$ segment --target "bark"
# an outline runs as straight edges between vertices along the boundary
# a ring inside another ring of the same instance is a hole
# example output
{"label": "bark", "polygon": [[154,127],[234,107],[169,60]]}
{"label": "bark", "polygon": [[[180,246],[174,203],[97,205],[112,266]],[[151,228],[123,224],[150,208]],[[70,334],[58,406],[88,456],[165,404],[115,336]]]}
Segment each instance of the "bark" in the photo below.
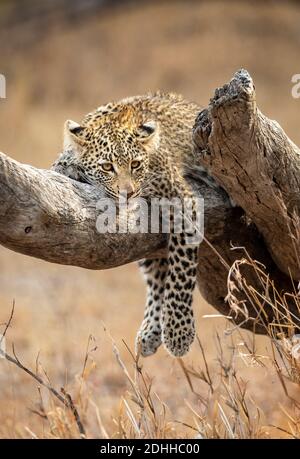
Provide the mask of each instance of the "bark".
{"label": "bark", "polygon": [[[205,198],[205,240],[199,247],[198,285],[203,296],[209,303],[225,315],[231,315],[230,307],[226,301],[228,268],[236,260],[245,256],[245,248],[251,257],[264,264],[278,291],[293,291],[287,266],[298,279],[297,261],[293,251],[296,242],[289,237],[286,224],[294,230],[292,213],[299,210],[296,193],[298,181],[296,175],[299,151],[276,124],[263,116],[255,106],[255,97],[251,79],[247,73],[243,71],[237,73],[230,83],[217,91],[208,108],[199,115],[195,125],[195,141],[200,163],[208,165],[212,173],[240,206],[233,207],[226,193],[220,188],[212,188],[202,181],[201,175],[197,170],[189,171],[188,176],[195,190]],[[162,234],[101,234],[96,230],[97,202],[103,195],[103,190],[70,179],[53,171],[37,169],[17,162],[0,153],[0,243],[9,249],[51,262],[93,269],[105,269],[119,266],[146,257],[160,256],[166,253],[167,237]],[[241,314],[233,319],[242,326],[261,333],[266,332],[262,322],[269,323],[274,320],[274,311],[266,304],[264,310],[264,319],[245,321]],[[263,288],[253,268],[244,266],[242,272],[248,284],[259,290]],[[241,291],[238,299],[245,300],[251,319],[257,319],[257,310]],[[276,205],[279,196],[289,223],[285,223]],[[272,182],[272,194],[263,188]],[[290,310],[299,316],[297,309],[291,302]],[[280,170],[282,166],[289,181],[284,180]],[[249,215],[254,223],[248,224],[245,212]],[[276,246],[278,242],[285,246],[276,251]],[[239,248],[232,250],[233,245]]]}
{"label": "bark", "polygon": [[241,206],[256,225],[263,237],[269,251],[276,264],[282,271],[296,279],[300,280],[299,245],[300,179],[300,150],[288,137],[278,123],[270,120],[257,109],[255,91],[252,79],[246,70],[238,71],[229,84],[217,90],[207,109],[200,113],[195,126],[194,139],[198,149],[201,163],[207,167],[212,175],[222,186],[236,203]]}

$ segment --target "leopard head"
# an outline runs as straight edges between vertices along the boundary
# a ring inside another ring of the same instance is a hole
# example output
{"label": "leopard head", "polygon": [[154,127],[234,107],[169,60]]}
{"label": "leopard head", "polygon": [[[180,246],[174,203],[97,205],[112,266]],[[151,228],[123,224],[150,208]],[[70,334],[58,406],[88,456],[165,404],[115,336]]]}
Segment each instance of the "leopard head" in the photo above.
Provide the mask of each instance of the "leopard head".
{"label": "leopard head", "polygon": [[69,120],[65,122],[64,133],[64,152],[73,158],[73,165],[77,170],[82,180],[94,185],[101,184],[105,189],[107,195],[117,198],[122,194],[128,198],[141,195],[149,173],[149,159],[151,154],[159,145],[159,128],[157,122],[151,119],[141,119],[141,115],[136,113],[132,107],[124,105],[107,113],[96,111],[86,116],[81,124]]}

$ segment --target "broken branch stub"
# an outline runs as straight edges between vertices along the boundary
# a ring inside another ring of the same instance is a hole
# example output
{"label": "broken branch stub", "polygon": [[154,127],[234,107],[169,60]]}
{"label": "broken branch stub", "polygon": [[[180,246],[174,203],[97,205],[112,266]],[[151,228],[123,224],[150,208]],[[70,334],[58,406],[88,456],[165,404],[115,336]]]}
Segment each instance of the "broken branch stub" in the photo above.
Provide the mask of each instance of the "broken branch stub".
{"label": "broken branch stub", "polygon": [[296,280],[300,279],[299,223],[300,209],[300,150],[288,137],[278,123],[265,117],[257,107],[255,89],[248,71],[240,70],[229,83],[216,90],[208,108],[200,113],[195,123],[194,140],[199,153],[199,162],[208,168],[211,174],[253,221],[264,238],[267,247],[277,266],[284,272]]}

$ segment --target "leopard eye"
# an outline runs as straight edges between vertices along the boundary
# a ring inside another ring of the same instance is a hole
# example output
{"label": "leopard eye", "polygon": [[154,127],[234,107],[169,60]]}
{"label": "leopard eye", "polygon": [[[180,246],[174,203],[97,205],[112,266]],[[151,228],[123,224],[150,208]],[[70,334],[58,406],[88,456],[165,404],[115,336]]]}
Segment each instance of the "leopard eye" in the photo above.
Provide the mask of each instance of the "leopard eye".
{"label": "leopard eye", "polygon": [[141,161],[137,160],[133,160],[131,163],[131,169],[137,170],[138,169],[141,167]]}
{"label": "leopard eye", "polygon": [[114,167],[112,163],[108,162],[105,162],[100,164],[101,169],[105,172],[112,172],[114,171]]}

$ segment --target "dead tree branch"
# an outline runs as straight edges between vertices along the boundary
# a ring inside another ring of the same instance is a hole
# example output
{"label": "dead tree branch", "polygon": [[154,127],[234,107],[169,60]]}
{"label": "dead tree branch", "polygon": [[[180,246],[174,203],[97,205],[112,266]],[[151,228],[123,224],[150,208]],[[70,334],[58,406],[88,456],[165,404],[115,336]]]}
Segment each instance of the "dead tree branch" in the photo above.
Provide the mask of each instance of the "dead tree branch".
{"label": "dead tree branch", "polygon": [[[188,171],[188,177],[196,191],[205,198],[205,240],[199,247],[198,285],[205,299],[226,316],[231,314],[230,307],[225,300],[228,292],[227,281],[229,267],[237,260],[245,256],[245,248],[250,256],[264,265],[278,291],[293,291],[289,271],[297,281],[300,277],[297,261],[297,241],[290,234],[297,234],[293,213],[299,214],[299,150],[288,138],[279,126],[262,115],[256,107],[254,88],[250,77],[246,71],[239,71],[230,83],[217,91],[207,110],[202,111],[196,122],[194,137],[200,163],[208,166],[212,174],[241,207],[232,207],[227,194],[221,189],[210,188],[201,178],[196,169]],[[57,263],[93,269],[105,269],[125,264],[143,258],[165,254],[167,238],[162,234],[142,234],[98,233],[96,226],[98,200],[103,196],[103,190],[70,179],[52,171],[39,169],[19,163],[0,153],[0,242],[3,246],[21,253]],[[234,321],[258,332],[265,333],[265,326],[257,322],[257,310],[245,294],[244,300],[249,312],[249,320],[245,322],[245,317],[236,317]],[[261,283],[254,268],[245,264],[243,274],[249,285],[261,290]],[[274,313],[266,303],[264,318],[265,324],[274,320]],[[291,304],[292,312],[299,317],[299,313]],[[253,223],[248,225],[246,214],[250,217]]]}
{"label": "dead tree branch", "polygon": [[288,137],[278,123],[265,117],[257,107],[255,89],[251,78],[246,70],[238,71],[229,84],[217,89],[207,109],[200,113],[196,122],[194,138],[198,148],[200,160],[224,188],[235,202],[240,205],[255,224],[262,235],[270,253],[278,267],[287,274],[291,274],[294,279],[300,280],[299,245],[300,185],[300,150]]}

